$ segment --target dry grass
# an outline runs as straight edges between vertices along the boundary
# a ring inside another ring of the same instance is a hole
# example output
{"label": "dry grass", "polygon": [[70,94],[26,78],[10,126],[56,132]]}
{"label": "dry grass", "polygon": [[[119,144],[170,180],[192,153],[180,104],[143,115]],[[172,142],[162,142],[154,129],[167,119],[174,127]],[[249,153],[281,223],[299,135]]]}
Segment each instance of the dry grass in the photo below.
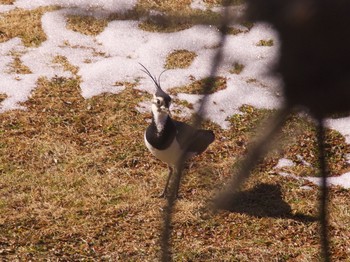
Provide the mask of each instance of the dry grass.
{"label": "dry grass", "polygon": [[[60,258],[71,260],[91,259],[151,261],[157,258],[161,211],[165,201],[152,197],[161,191],[166,173],[166,168],[149,154],[143,144],[144,116],[134,109],[136,104],[151,97],[132,88],[137,83],[129,83],[125,91],[117,95],[105,94],[85,101],[80,95],[78,80],[57,78],[51,81],[41,79],[31,99],[26,104],[28,111],[11,111],[1,115],[0,138],[1,173],[0,188],[0,228],[3,233],[0,248],[2,257],[9,259],[25,259]],[[315,187],[309,191],[300,189],[301,182],[281,178],[270,171],[281,155],[302,154],[314,150],[310,145],[299,152],[293,145],[271,155],[257,169],[242,194],[243,204],[232,211],[225,211],[213,214],[206,207],[207,202],[234,169],[239,157],[245,154],[251,139],[263,120],[269,118],[271,111],[258,110],[248,106],[242,108],[243,114],[231,117],[232,128],[224,131],[209,121],[203,125],[216,131],[217,140],[206,153],[196,158],[184,179],[174,221],[174,261],[200,260],[204,261],[237,259],[241,261],[275,259],[296,259],[300,261],[314,260],[318,258],[318,228],[314,218],[317,214],[317,196]],[[349,240],[342,231],[348,224],[348,190],[333,189],[332,197],[336,204],[331,206],[337,212],[332,230],[334,245],[340,256],[348,255],[346,247]],[[313,126],[305,120],[294,117],[289,120],[284,133],[291,134],[298,125],[306,126],[311,134]],[[295,136],[295,145],[315,138]],[[330,148],[338,144],[338,140],[329,140]]]}
{"label": "dry grass", "polygon": [[232,74],[239,74],[243,71],[245,66],[244,65],[237,62],[235,63],[234,63],[232,68],[229,72]]}
{"label": "dry grass", "polygon": [[78,32],[86,35],[95,36],[99,34],[104,30],[108,23],[108,19],[98,19],[94,17],[90,16],[83,16],[71,15],[67,17],[67,28],[76,32]]}
{"label": "dry grass", "polygon": [[0,93],[0,103],[8,97],[6,94]]}
{"label": "dry grass", "polygon": [[190,8],[191,1],[189,0],[175,1],[171,0],[163,1],[151,0],[153,1],[140,0],[135,8],[132,12],[140,13],[144,13],[144,10],[151,10],[163,13],[171,17],[179,17],[179,19],[157,20],[147,19],[139,24],[139,28],[146,31],[153,32],[159,32],[166,33],[175,32],[183,30],[190,28],[193,24],[198,23],[202,23],[205,21],[210,21],[215,24],[218,24],[220,19],[220,15],[210,10],[203,11],[201,10],[195,10]]}
{"label": "dry grass", "polygon": [[23,74],[30,74],[32,73],[30,69],[25,65],[22,62],[19,55],[14,55],[14,57],[13,62],[9,65],[10,71],[9,69],[8,73]]}
{"label": "dry grass", "polygon": [[271,39],[265,40],[264,39],[260,40],[257,44],[257,46],[273,46],[274,44],[273,39]]}
{"label": "dry grass", "polygon": [[[203,0],[204,3],[209,7],[217,6],[221,6],[222,5],[224,1],[222,0]],[[230,1],[225,1],[230,5],[240,5],[244,3],[246,1],[242,0],[228,0]]]}
{"label": "dry grass", "polygon": [[60,64],[65,69],[63,70],[68,71],[75,75],[77,74],[79,69],[75,66],[69,63],[68,59],[64,56],[58,55],[53,58],[52,63]]}
{"label": "dry grass", "polygon": [[173,88],[168,91],[172,94],[182,93],[197,94],[203,94],[203,87],[207,81],[211,81],[213,82],[211,90],[209,90],[208,94],[210,94],[224,89],[227,87],[226,82],[226,78],[222,77],[217,77],[214,79],[206,78],[192,82],[192,83],[186,86],[178,87]]}
{"label": "dry grass", "polygon": [[[150,114],[141,114],[135,108],[138,102],[151,99],[150,95],[137,91],[137,81],[114,84],[127,87],[119,94],[105,94],[86,100],[80,96],[79,78],[70,78],[39,79],[31,98],[25,104],[27,111],[14,110],[0,115],[0,258],[5,261],[42,261],[46,260],[89,261],[157,261],[159,253],[159,236],[162,212],[165,200],[154,198],[162,189],[166,175],[166,167],[151,156],[143,144],[143,132],[147,125],[145,119],[150,119]],[[289,172],[301,176],[315,172],[301,162],[297,155],[317,167],[317,156],[315,126],[308,118],[297,115],[290,116],[280,135],[276,147],[254,171],[253,175],[240,194],[240,202],[228,209],[214,213],[208,209],[208,203],[217,190],[239,167],[239,160],[246,154],[252,139],[274,112],[269,110],[259,110],[250,106],[242,106],[242,115],[235,115],[228,119],[232,125],[231,129],[223,130],[213,123],[205,122],[203,126],[214,130],[217,139],[204,154],[195,158],[183,179],[174,219],[172,240],[174,261],[320,261],[319,229],[316,221],[318,206],[318,188],[311,184],[279,176],[273,169],[280,157],[290,158],[297,164]],[[346,260],[350,255],[348,246],[350,222],[349,190],[333,187],[330,191],[330,229],[332,253],[335,261]],[[334,131],[327,131],[327,153],[331,174],[337,176],[350,168],[345,158],[350,150],[343,137]],[[144,5],[148,4],[159,10],[180,10],[188,5],[188,1],[139,1]],[[7,37],[21,35],[31,47],[40,42],[30,41],[30,36],[18,32],[30,31],[34,39],[33,27],[16,31],[13,25],[1,24],[6,27]],[[30,11],[16,10],[4,15],[7,22],[17,19],[15,23],[20,24],[20,13],[38,13],[38,10]],[[71,65],[65,57],[57,56],[53,60],[75,75],[78,69]],[[199,80],[192,85],[172,91],[198,93],[203,81]],[[225,80],[220,78],[213,91],[226,87]],[[301,189],[302,185],[310,185],[310,190]],[[21,68],[20,58],[15,68]],[[0,101],[7,97],[0,94]],[[177,102],[186,105],[184,101]]]}
{"label": "dry grass", "polygon": [[46,36],[42,29],[41,24],[41,18],[44,13],[56,9],[53,7],[41,7],[34,10],[30,10],[16,9],[6,13],[2,15],[2,17],[0,20],[0,27],[2,32],[0,35],[0,42],[5,42],[12,38],[16,37],[20,37],[22,40],[24,45],[30,47],[35,47],[39,46],[42,42],[46,40]]}
{"label": "dry grass", "polygon": [[0,0],[0,4],[8,5],[12,5],[15,1],[16,0]]}
{"label": "dry grass", "polygon": [[141,8],[145,10],[156,10],[162,12],[167,12],[186,11],[190,11],[191,0],[180,0],[176,1],[170,0],[162,0],[164,1],[156,0],[139,0],[136,8]]}
{"label": "dry grass", "polygon": [[155,22],[147,20],[148,21],[146,21],[139,23],[139,29],[150,32],[154,32],[169,33],[175,32],[187,29],[191,27],[191,24],[187,23],[183,23],[181,22],[177,23],[173,23],[164,25],[165,24],[160,24],[157,22]]}
{"label": "dry grass", "polygon": [[197,56],[195,52],[193,52],[186,50],[175,50],[167,56],[165,66],[166,69],[185,68],[189,67],[195,58]]}

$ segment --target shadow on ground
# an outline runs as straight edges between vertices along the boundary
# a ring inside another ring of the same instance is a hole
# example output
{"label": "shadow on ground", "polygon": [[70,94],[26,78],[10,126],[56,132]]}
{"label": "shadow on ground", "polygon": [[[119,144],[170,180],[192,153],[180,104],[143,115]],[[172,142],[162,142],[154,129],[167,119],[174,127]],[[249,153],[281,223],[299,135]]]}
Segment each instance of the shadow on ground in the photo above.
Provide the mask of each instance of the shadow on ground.
{"label": "shadow on ground", "polygon": [[302,222],[313,222],[319,220],[315,217],[298,213],[296,214],[292,214],[292,210],[289,204],[283,200],[282,195],[281,189],[279,185],[274,185],[262,183],[251,189],[232,194],[232,196],[228,198],[226,196],[226,200],[222,202],[216,202],[216,205],[219,209],[237,213],[244,213],[252,216],[259,217],[287,218],[296,220]]}

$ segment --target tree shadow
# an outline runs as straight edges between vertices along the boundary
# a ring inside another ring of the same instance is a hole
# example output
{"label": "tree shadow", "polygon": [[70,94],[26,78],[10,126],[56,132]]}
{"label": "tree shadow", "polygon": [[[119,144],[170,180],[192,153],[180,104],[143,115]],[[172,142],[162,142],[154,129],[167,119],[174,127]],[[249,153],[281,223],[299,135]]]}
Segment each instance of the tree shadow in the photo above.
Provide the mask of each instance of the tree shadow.
{"label": "tree shadow", "polygon": [[219,209],[237,213],[243,213],[247,214],[251,216],[260,217],[285,218],[293,219],[302,222],[314,222],[318,220],[318,218],[313,216],[305,215],[300,213],[292,214],[292,210],[289,204],[283,200],[282,195],[281,189],[279,185],[273,185],[264,183],[258,185],[252,189],[235,193],[233,193],[229,196],[225,196],[225,198],[217,199],[215,202],[217,208]]}

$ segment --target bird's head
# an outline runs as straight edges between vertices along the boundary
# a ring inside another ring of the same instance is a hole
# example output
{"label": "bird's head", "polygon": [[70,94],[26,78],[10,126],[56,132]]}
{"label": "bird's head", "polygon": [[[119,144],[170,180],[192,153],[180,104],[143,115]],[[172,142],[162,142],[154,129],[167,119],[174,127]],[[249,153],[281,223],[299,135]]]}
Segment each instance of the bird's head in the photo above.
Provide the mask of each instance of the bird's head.
{"label": "bird's head", "polygon": [[159,79],[161,75],[157,78],[153,76],[152,75],[146,67],[141,64],[140,65],[145,69],[141,71],[145,72],[150,78],[151,78],[154,83],[156,87],[156,91],[153,96],[152,103],[152,110],[153,114],[155,114],[160,115],[158,114],[164,115],[164,114],[168,115],[170,114],[170,110],[169,110],[171,103],[171,97],[165,92],[161,88]]}

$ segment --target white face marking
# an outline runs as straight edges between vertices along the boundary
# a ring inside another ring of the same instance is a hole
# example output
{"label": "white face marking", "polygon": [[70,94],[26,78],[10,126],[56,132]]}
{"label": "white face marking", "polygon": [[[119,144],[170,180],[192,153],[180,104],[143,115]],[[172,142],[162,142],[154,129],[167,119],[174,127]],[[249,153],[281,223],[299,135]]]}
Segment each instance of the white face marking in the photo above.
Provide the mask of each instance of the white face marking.
{"label": "white face marking", "polygon": [[170,102],[167,106],[166,103],[163,97],[158,97],[154,95],[153,97],[152,104],[153,105],[155,105],[155,109],[156,107],[158,111],[169,111],[170,104]]}
{"label": "white face marking", "polygon": [[154,119],[157,129],[158,132],[161,132],[163,129],[165,125],[167,119],[169,115],[169,109],[166,105],[163,97],[157,97],[154,95],[152,102],[152,111]]}

